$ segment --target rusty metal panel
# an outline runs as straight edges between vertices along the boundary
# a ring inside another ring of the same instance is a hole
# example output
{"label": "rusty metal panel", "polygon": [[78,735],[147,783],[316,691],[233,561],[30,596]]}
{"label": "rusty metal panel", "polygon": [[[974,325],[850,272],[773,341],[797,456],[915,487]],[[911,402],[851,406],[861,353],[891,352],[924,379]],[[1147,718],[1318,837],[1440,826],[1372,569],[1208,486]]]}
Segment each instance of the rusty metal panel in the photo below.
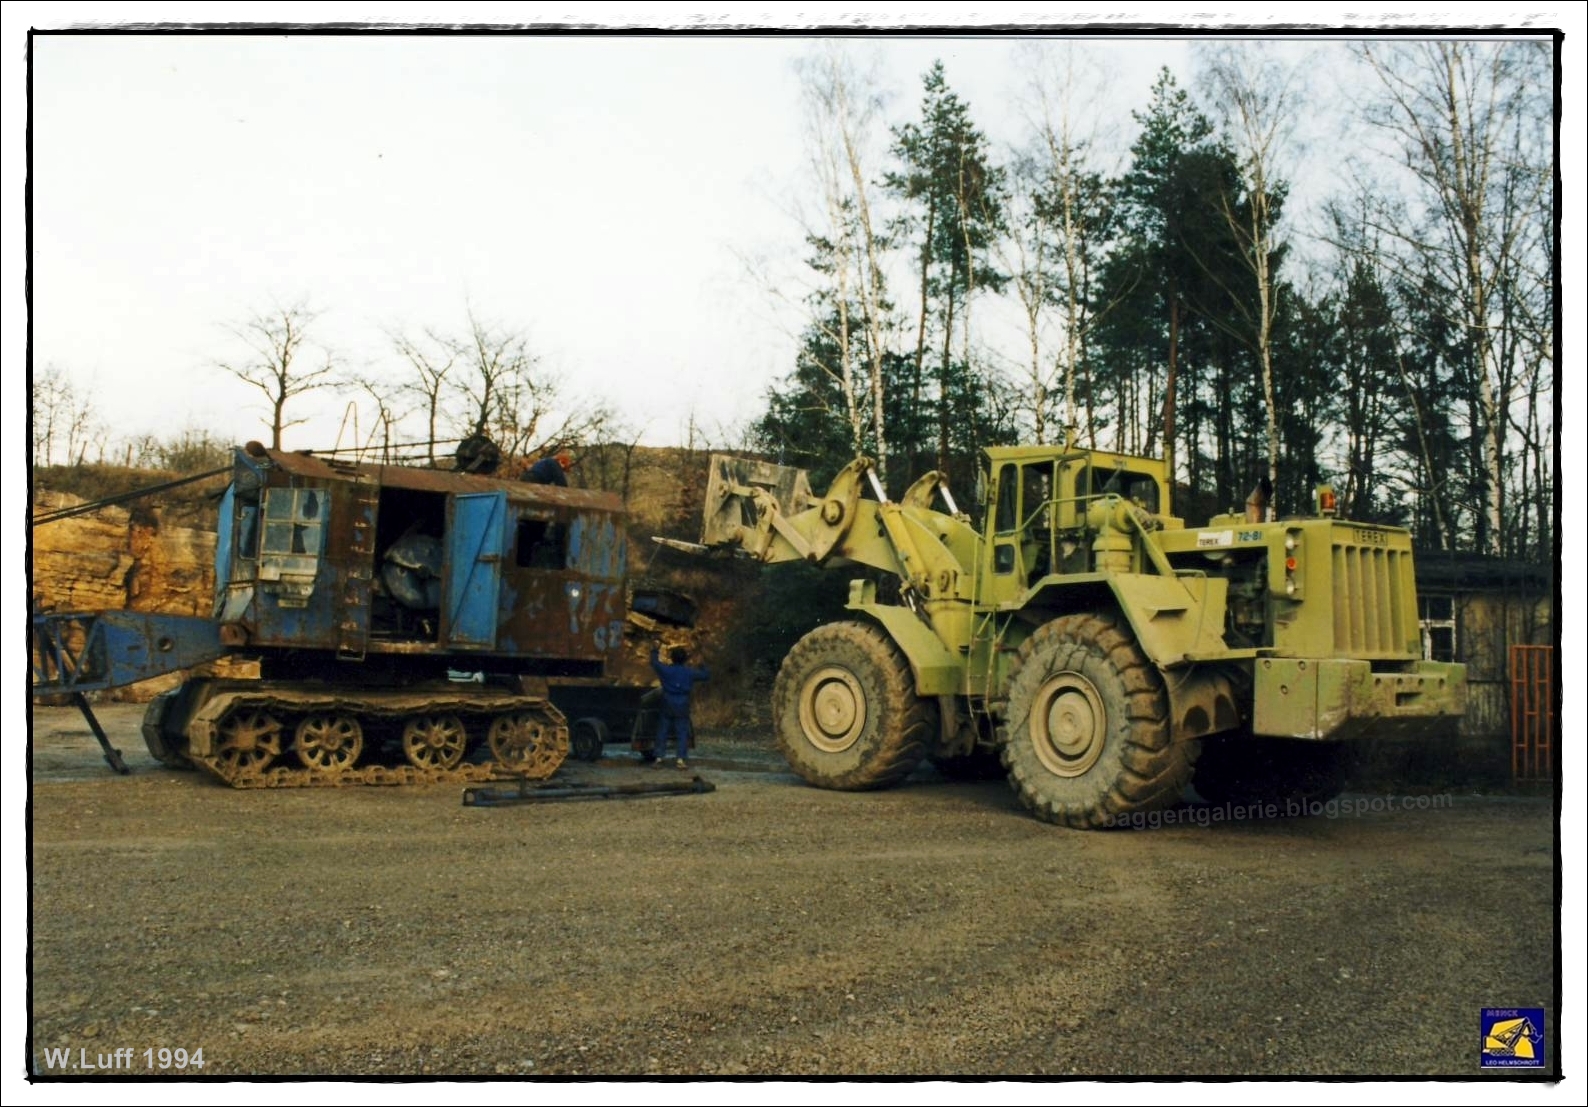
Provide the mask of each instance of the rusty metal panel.
{"label": "rusty metal panel", "polygon": [[513,532],[504,566],[498,650],[506,655],[600,661],[622,647],[625,613],[626,537],[616,515],[594,510],[575,511],[546,505],[515,505],[510,513]]}
{"label": "rusty metal panel", "polygon": [[94,613],[51,613],[32,616],[31,687],[34,696],[76,691],[96,691],[124,686],[219,658],[224,652],[217,623],[205,618],[123,611],[109,611]]}
{"label": "rusty metal panel", "polygon": [[[287,566],[296,574],[284,583],[258,579],[243,619],[253,646],[335,651],[343,660],[361,660],[367,653],[495,656],[550,664],[568,661],[567,675],[597,675],[623,647],[627,537],[621,500],[611,494],[508,481],[451,472],[368,465],[257,448],[238,464],[250,466],[267,502],[277,494],[289,506],[295,491],[316,489],[324,505],[317,557],[301,556]],[[409,530],[434,536],[444,553],[438,560],[439,607],[426,612],[392,591],[381,575],[385,554]],[[395,630],[389,613],[400,605],[402,618]]]}
{"label": "rusty metal panel", "polygon": [[505,493],[495,492],[458,494],[449,500],[447,516],[446,560],[443,575],[444,604],[442,630],[443,641],[454,648],[491,649],[497,645],[498,610],[502,593],[502,567],[508,519]]}
{"label": "rusty metal panel", "polygon": [[[343,491],[337,487],[296,480],[280,472],[268,471],[262,491],[254,598],[245,620],[251,645],[333,650],[336,645],[336,621],[332,603],[340,561],[334,554],[339,542],[345,544],[347,523]],[[316,521],[311,527],[304,519],[312,504],[299,494],[314,492],[312,508]]]}
{"label": "rusty metal panel", "polygon": [[752,487],[761,489],[775,500],[782,515],[788,517],[803,511],[814,499],[807,473],[803,470],[751,459],[714,454],[710,458],[710,474],[705,495],[701,544],[709,546],[732,544],[740,541],[741,528],[755,529],[758,521],[754,501],[734,490]]}

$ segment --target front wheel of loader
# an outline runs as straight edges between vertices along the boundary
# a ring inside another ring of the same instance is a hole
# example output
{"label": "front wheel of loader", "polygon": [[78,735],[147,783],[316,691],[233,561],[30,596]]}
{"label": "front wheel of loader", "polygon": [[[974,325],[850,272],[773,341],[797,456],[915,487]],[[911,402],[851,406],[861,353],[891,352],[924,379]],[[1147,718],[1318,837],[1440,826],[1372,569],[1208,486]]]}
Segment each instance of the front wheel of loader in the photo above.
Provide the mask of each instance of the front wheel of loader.
{"label": "front wheel of loader", "polygon": [[773,711],[780,748],[793,770],[809,783],[827,789],[860,790],[888,787],[903,780],[919,764],[936,732],[936,703],[915,695],[913,675],[905,657],[883,630],[867,622],[840,622],[817,628],[795,644],[780,668],[774,690]]}
{"label": "front wheel of loader", "polygon": [[1196,746],[1171,742],[1167,694],[1158,671],[1140,649],[1124,620],[1105,614],[1079,614],[1058,618],[1041,627],[1022,645],[1011,675],[1004,761],[1011,786],[1029,810],[1042,820],[1077,829],[1122,825],[1132,814],[1163,809],[1177,803],[1189,777]]}

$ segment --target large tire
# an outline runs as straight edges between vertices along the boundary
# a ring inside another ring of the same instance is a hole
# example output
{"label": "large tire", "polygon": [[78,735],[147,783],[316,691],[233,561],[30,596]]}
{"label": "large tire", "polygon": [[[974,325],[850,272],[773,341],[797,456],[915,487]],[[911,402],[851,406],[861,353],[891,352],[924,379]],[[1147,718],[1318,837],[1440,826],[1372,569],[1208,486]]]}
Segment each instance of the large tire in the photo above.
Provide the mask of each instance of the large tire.
{"label": "large tire", "polygon": [[1242,805],[1326,802],[1343,792],[1357,759],[1357,748],[1347,743],[1275,738],[1259,738],[1241,732],[1204,739],[1192,781],[1197,793],[1208,803]]}
{"label": "large tire", "polygon": [[1164,809],[1177,803],[1188,780],[1196,751],[1194,743],[1174,743],[1171,737],[1167,697],[1162,679],[1121,620],[1112,615],[1080,614],[1057,618],[1042,627],[1022,644],[1011,674],[1004,762],[1011,786],[1029,810],[1043,821],[1076,828],[1105,828],[1134,813]]}
{"label": "large tire", "polygon": [[782,663],[774,689],[773,711],[780,749],[795,772],[813,786],[841,790],[861,790],[887,787],[902,781],[915,768],[934,739],[937,722],[935,702],[915,695],[913,676],[906,658],[882,629],[866,622],[841,622],[819,627],[800,640]]}

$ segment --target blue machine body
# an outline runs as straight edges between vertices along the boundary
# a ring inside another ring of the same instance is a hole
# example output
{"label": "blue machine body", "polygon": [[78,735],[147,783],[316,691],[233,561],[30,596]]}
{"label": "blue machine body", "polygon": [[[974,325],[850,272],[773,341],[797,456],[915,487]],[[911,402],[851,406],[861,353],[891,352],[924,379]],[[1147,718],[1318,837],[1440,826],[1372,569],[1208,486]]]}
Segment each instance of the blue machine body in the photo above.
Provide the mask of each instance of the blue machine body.
{"label": "blue machine body", "polygon": [[621,500],[607,493],[494,479],[461,473],[392,466],[355,464],[255,447],[238,451],[233,482],[222,501],[218,533],[215,618],[223,643],[252,651],[309,651],[357,661],[373,655],[444,658],[466,667],[488,658],[493,669],[561,676],[605,676],[610,655],[622,647],[625,612],[626,538]]}

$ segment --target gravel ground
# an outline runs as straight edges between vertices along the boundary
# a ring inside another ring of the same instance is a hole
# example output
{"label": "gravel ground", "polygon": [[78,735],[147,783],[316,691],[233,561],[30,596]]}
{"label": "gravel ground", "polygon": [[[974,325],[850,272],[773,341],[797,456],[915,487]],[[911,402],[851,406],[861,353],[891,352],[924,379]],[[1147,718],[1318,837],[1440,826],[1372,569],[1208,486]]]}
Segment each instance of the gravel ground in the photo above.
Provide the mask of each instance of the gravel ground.
{"label": "gravel ground", "polygon": [[[854,795],[810,789],[782,770],[761,742],[705,743],[697,769],[718,788],[710,795],[490,808],[463,807],[458,787],[233,792],[199,775],[161,770],[142,749],[139,706],[106,705],[100,716],[135,772],[111,775],[73,710],[36,709],[32,769],[31,1070],[46,1075],[46,1050],[69,1050],[72,1064],[131,1056],[104,1076],[147,1075],[144,1049],[203,1050],[203,1075],[513,1076],[1428,1075],[1507,1079],[1479,1069],[1479,1012],[1485,1006],[1544,1006],[1550,1073],[1556,1069],[1554,812],[1548,799],[1471,796],[1346,797],[1362,809],[1331,817],[1224,820],[1215,808],[1185,808],[1157,829],[1070,833],[1027,818],[1003,783],[951,784],[924,772],[894,791]],[[602,763],[563,770],[575,778],[616,783],[677,775],[643,768],[615,745]]]}

